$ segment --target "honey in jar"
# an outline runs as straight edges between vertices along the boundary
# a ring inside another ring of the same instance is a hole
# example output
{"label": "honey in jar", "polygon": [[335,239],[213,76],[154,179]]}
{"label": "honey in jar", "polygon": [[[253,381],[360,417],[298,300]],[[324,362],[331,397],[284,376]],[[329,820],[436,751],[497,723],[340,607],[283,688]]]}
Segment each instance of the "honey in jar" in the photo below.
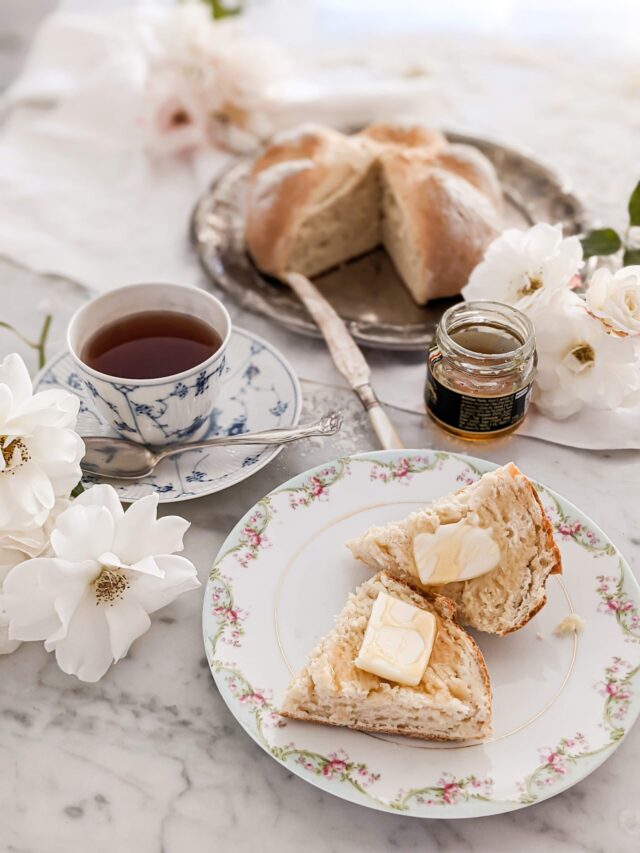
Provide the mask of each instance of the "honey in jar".
{"label": "honey in jar", "polygon": [[428,356],[425,395],[427,410],[432,418],[448,431],[469,439],[485,439],[504,434],[516,428],[526,416],[537,364],[534,328],[529,318],[513,306],[489,301],[477,301],[455,305],[447,310],[440,321]]}

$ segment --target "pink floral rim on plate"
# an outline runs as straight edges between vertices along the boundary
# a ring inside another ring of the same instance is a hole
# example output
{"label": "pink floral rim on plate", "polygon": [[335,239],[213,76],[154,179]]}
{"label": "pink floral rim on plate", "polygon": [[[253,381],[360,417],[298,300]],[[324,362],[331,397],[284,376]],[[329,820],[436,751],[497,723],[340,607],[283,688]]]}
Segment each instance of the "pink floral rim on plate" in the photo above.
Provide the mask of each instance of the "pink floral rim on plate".
{"label": "pink floral rim on plate", "polygon": [[[569,502],[543,486],[537,486],[563,556],[564,579],[549,585],[549,603],[525,630],[503,640],[477,635],[492,677],[498,737],[486,744],[434,745],[288,721],[278,715],[278,704],[289,678],[341,608],[347,592],[368,575],[352,561],[343,545],[347,532],[402,515],[436,497],[475,480],[496,465],[459,454],[419,450],[375,452],[337,460],[297,476],[258,502],[233,529],[215,561],[205,594],[203,614],[204,641],[209,664],[222,698],[252,738],[289,771],[338,796],[377,809],[423,817],[471,817],[514,810],[558,794],[591,773],[616,749],[640,713],[640,590],[623,558],[601,530]],[[553,636],[553,627],[566,612],[576,612],[586,620],[585,631],[575,638]]]}

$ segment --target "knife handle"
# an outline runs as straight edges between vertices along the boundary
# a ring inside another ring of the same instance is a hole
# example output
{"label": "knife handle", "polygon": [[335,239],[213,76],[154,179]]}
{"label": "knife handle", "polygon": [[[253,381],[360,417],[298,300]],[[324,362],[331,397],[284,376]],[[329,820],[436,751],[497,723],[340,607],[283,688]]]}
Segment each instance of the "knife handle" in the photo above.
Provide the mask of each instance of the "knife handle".
{"label": "knife handle", "polygon": [[387,414],[370,385],[364,384],[353,388],[369,417],[370,422],[380,444],[383,449],[404,449],[405,446],[395,429]]}

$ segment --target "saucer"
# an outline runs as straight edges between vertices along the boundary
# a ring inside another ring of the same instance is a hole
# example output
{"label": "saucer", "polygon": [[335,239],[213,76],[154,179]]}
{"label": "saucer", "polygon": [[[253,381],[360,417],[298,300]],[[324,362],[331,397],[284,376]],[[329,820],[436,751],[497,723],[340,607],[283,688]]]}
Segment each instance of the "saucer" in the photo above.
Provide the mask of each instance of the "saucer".
{"label": "saucer", "polygon": [[[302,397],[298,380],[291,365],[278,350],[254,333],[234,327],[228,346],[227,371],[219,397],[210,416],[207,436],[232,435],[277,427],[291,427],[299,422]],[[199,450],[187,450],[175,457],[162,461],[148,477],[135,481],[104,480],[113,485],[122,501],[132,502],[155,492],[163,503],[183,501],[221,491],[253,475],[276,457],[283,447],[241,446]],[[82,435],[115,435],[95,408],[92,397],[80,376],[69,352],[65,351],[49,361],[34,381],[34,390],[39,391],[51,386],[73,391],[81,400],[77,431]],[[102,479],[84,474],[82,481],[85,489]]]}

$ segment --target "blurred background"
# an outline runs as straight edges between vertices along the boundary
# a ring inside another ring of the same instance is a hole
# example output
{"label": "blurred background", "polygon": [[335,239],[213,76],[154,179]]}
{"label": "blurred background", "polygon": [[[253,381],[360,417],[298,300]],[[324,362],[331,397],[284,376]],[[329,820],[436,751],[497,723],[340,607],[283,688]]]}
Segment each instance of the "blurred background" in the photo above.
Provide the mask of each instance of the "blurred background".
{"label": "blurred background", "polygon": [[[255,20],[255,26],[286,41],[307,40],[327,41],[342,47],[351,45],[358,39],[440,33],[464,36],[490,36],[536,43],[556,44],[579,53],[585,50],[600,55],[634,54],[640,20],[640,3],[618,0],[458,0],[438,4],[426,0],[246,0],[241,5]],[[34,32],[42,18],[58,8],[73,11],[104,13],[118,8],[139,5],[132,0],[0,0],[0,71],[4,82],[18,72]],[[169,5],[173,0],[157,0],[156,5]],[[226,6],[233,9],[233,0]]]}
{"label": "blurred background", "polygon": [[[285,46],[295,62],[295,73],[287,83],[290,102],[313,103],[315,120],[369,120],[353,111],[360,86],[369,100],[379,86],[380,99],[393,106],[398,118],[411,114],[437,126],[491,137],[529,152],[555,168],[578,191],[598,222],[621,223],[625,216],[625,200],[636,181],[640,133],[640,61],[637,46],[640,18],[640,3],[617,0],[456,0],[442,3],[401,0],[240,0],[243,24],[248,33],[265,35]],[[43,0],[0,0],[0,88],[5,88],[20,71],[41,20],[56,9],[102,15],[140,5],[170,6],[175,0]],[[216,10],[232,7],[237,0],[207,0]],[[322,112],[323,100],[331,100],[331,118]],[[339,102],[341,91],[346,96],[341,114]]]}

